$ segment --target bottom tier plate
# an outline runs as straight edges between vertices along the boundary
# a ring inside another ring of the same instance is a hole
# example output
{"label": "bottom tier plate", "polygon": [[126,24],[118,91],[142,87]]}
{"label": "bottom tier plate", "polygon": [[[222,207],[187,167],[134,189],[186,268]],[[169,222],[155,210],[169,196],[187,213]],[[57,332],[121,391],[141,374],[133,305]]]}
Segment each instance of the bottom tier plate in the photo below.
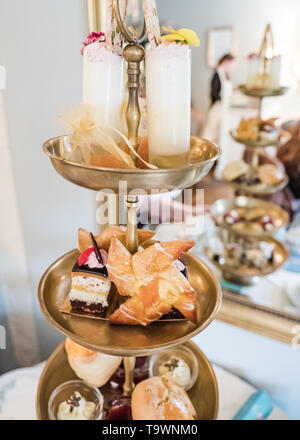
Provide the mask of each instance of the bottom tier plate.
{"label": "bottom tier plate", "polygon": [[[199,372],[198,378],[194,386],[187,392],[192,401],[197,413],[198,420],[216,420],[218,411],[218,388],[216,378],[214,372],[210,363],[198,347],[192,341],[184,344],[192,350],[198,360]],[[77,379],[77,377],[69,365],[64,347],[64,343],[61,343],[56,349],[49,358],[41,375],[38,387],[36,401],[36,411],[38,420],[48,420],[48,400],[53,390],[62,383],[73,379]]]}
{"label": "bottom tier plate", "polygon": [[70,290],[71,282],[71,270],[78,257],[78,251],[74,250],[64,255],[51,265],[42,277],[39,287],[39,298],[41,309],[45,316],[52,325],[66,336],[89,349],[113,355],[128,356],[139,356],[148,355],[186,342],[206,328],[216,316],[221,305],[222,294],[219,282],[211,269],[197,257],[190,253],[185,254],[183,258],[187,266],[188,276],[190,283],[197,293],[197,303],[198,323],[194,324],[186,320],[174,321],[155,322],[146,327],[125,325],[111,325],[108,320],[90,319],[85,317],[65,314],[60,311]]}

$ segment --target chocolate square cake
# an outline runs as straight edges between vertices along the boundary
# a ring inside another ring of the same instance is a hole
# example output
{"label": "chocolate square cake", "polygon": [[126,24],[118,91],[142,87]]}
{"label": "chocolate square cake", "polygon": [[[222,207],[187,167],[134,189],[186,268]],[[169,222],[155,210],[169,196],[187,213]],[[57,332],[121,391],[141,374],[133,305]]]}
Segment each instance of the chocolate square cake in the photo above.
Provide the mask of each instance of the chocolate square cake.
{"label": "chocolate square cake", "polygon": [[106,267],[107,257],[107,252],[102,249],[100,250],[96,247],[90,247],[82,253],[80,255],[72,270],[72,281],[71,290],[69,294],[69,299],[73,310],[94,314],[105,318],[109,303],[109,294],[111,287],[111,282],[108,276]]}

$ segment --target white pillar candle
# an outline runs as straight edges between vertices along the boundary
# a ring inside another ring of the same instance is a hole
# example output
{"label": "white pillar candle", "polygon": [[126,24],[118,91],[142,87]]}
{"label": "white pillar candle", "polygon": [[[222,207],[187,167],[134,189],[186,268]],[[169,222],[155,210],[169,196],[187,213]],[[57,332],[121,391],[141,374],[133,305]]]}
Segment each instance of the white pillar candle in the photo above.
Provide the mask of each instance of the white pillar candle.
{"label": "white pillar candle", "polygon": [[281,60],[281,56],[276,56],[270,59],[257,56],[254,56],[248,59],[248,71],[246,83],[246,87],[250,89],[253,88],[268,88],[275,89],[280,87]]}
{"label": "white pillar candle", "polygon": [[272,88],[274,88],[275,89],[280,87],[281,71],[281,64],[282,58],[279,54],[278,56],[274,56],[271,61],[271,65],[270,67],[271,71],[272,83]]}
{"label": "white pillar candle", "polygon": [[124,94],[124,61],[122,57],[106,50],[105,43],[95,42],[85,47],[83,53],[83,102],[91,105],[96,108],[97,114],[97,119],[99,123],[119,129],[121,128],[121,110]]}
{"label": "white pillar candle", "polygon": [[246,87],[250,89],[254,88],[259,87],[259,79],[263,70],[263,59],[260,57],[256,55],[252,55],[252,56],[248,58],[247,71]]}
{"label": "white pillar candle", "polygon": [[149,49],[146,53],[146,72],[147,94],[148,128],[148,134],[149,156],[150,162],[161,168],[173,168],[185,166],[188,162],[190,146],[191,108],[191,52],[189,46],[175,43],[169,44],[162,43],[155,48]]}

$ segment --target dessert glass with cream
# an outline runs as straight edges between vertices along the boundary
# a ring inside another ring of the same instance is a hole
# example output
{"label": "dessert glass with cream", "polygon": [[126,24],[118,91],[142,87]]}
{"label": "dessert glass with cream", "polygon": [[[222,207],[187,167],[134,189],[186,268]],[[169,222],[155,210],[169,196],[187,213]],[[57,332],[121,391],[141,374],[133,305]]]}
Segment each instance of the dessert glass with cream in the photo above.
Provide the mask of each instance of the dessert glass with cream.
{"label": "dessert glass with cream", "polygon": [[161,168],[176,168],[183,167],[188,164],[190,145],[191,113],[191,51],[189,46],[185,44],[179,44],[175,42],[163,42],[156,47],[146,51],[146,59],[147,97],[148,121],[148,133],[149,159],[151,163]]}
{"label": "dessert glass with cream", "polygon": [[102,125],[112,127],[117,129],[121,129],[121,111],[124,95],[124,58],[107,50],[104,42],[97,41],[87,45],[83,50],[83,102],[92,105],[96,110],[96,118]]}
{"label": "dessert glass with cream", "polygon": [[60,385],[53,391],[49,399],[48,406],[48,413],[50,420],[98,420],[102,419],[103,405],[103,397],[101,393],[97,388],[90,386],[79,380],[71,380]]}
{"label": "dessert glass with cream", "polygon": [[152,376],[166,376],[170,377],[174,380],[186,391],[192,388],[197,379],[199,369],[197,360],[193,352],[189,348],[182,346],[177,348],[166,351],[161,354],[152,356],[150,363],[150,372]]}

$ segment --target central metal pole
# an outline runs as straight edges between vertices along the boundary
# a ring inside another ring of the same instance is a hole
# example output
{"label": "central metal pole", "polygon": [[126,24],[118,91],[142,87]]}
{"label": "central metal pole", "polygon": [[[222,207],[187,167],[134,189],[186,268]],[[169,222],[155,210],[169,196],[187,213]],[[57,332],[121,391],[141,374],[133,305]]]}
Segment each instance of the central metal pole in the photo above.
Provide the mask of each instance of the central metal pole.
{"label": "central metal pole", "polygon": [[[140,74],[141,72],[140,65],[145,56],[145,49],[137,42],[143,40],[146,33],[146,24],[145,22],[141,33],[139,37],[134,29],[126,28],[126,23],[123,23],[120,11],[120,0],[114,0],[114,14],[120,30],[125,40],[129,43],[123,50],[123,56],[128,64],[128,86],[129,96],[126,114],[126,120],[128,131],[128,138],[136,151],[138,148],[138,134],[141,116],[138,93],[140,85]],[[137,229],[137,208],[139,200],[137,196],[127,196],[127,221],[126,246],[129,252],[133,254],[138,250],[139,243]],[[130,395],[134,388],[134,377],[135,357],[124,357],[123,361],[125,372],[125,381],[123,387],[123,391],[125,395]],[[133,158],[136,162],[136,157],[132,155]]]}
{"label": "central metal pole", "polygon": [[136,359],[135,357],[126,357],[122,359],[124,360],[123,361],[125,372],[125,381],[123,387],[123,394],[126,395],[131,395],[135,385],[134,382],[134,370]]}
{"label": "central metal pole", "polygon": [[[137,208],[139,200],[137,196],[127,196],[127,202],[126,200],[127,210],[127,223],[126,242],[126,246],[129,252],[133,253],[137,252],[139,244],[137,229]],[[136,359],[135,357],[124,357],[123,360],[125,372],[125,381],[123,387],[123,393],[130,396],[134,388],[134,370]]]}

